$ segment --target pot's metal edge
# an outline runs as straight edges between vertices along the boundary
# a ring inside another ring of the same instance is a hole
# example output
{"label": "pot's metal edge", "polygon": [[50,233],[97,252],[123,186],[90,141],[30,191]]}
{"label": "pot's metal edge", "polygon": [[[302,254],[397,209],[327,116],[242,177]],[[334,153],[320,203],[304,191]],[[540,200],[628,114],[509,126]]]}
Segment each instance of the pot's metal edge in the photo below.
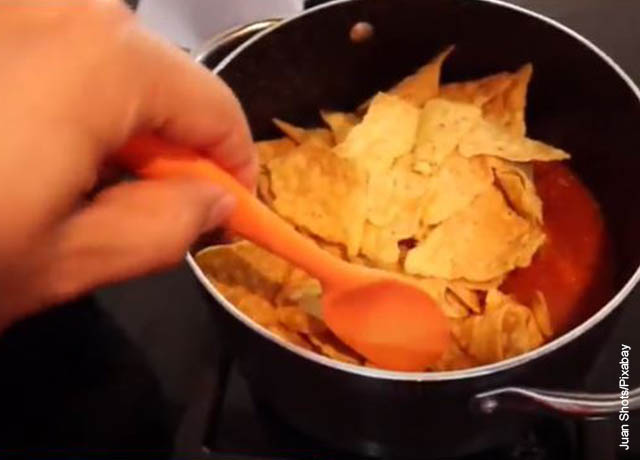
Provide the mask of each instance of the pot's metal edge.
{"label": "pot's metal edge", "polygon": [[[291,344],[256,323],[230,303],[213,285],[199,267],[191,253],[187,253],[186,260],[200,282],[215,299],[233,316],[255,332],[300,356],[322,365],[360,376],[394,381],[431,382],[468,379],[480,377],[511,369],[553,352],[582,335],[603,320],[623,302],[640,280],[640,266],[613,298],[594,315],[579,326],[535,350],[497,363],[460,371],[415,373],[390,371],[342,363]],[[555,27],[574,38],[595,53],[615,71],[635,94],[640,104],[640,90],[631,78],[611,57],[590,41],[572,29],[548,17],[520,6],[507,3],[501,0],[466,0],[470,1],[480,1],[511,9],[533,17]],[[335,0],[307,10],[259,33],[242,44],[225,58],[213,69],[213,73],[219,73],[237,56],[265,35],[299,18],[336,5],[350,2],[355,0]]]}
{"label": "pot's metal edge", "polygon": [[280,18],[269,18],[235,27],[222,32],[214,36],[198,47],[193,49],[190,53],[191,57],[198,62],[203,62],[213,50],[218,48],[223,45],[236,39],[241,38],[245,35],[254,32],[254,36],[263,31],[267,31],[271,28],[276,26],[283,20]]}

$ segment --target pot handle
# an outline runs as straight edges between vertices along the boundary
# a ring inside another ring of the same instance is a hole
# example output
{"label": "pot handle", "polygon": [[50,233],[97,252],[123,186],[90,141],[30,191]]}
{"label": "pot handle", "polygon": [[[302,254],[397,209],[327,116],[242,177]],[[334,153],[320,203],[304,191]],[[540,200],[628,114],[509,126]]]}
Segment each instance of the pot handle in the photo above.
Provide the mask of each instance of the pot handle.
{"label": "pot handle", "polygon": [[[216,35],[197,48],[191,51],[193,59],[200,63],[207,65],[207,67],[212,68],[226,56],[249,39],[257,34],[270,29],[280,24],[284,20],[281,18],[273,18],[254,22],[233,28]],[[211,62],[212,58],[216,62]]]}
{"label": "pot handle", "polygon": [[523,412],[549,412],[560,415],[587,418],[609,416],[616,414],[624,407],[629,411],[640,409],[640,388],[633,389],[628,392],[628,398],[622,399],[620,393],[587,393],[545,390],[523,387],[505,387],[481,393],[474,396],[471,402],[473,408],[483,414],[491,414],[499,410],[507,410]]}

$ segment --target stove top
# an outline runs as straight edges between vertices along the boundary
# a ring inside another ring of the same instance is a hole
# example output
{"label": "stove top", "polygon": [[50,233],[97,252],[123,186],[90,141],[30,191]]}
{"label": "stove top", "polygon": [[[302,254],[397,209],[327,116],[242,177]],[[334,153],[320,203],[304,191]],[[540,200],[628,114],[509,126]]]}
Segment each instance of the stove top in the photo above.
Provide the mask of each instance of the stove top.
{"label": "stove top", "polygon": [[[268,408],[253,400],[246,383],[232,364],[226,364],[228,375],[226,379],[219,380],[206,398],[210,404],[207,427],[203,433],[201,451],[206,459],[279,460],[365,460],[371,458],[333,450],[325,445],[306,436],[284,423]],[[546,420],[512,444],[471,456],[459,458],[456,460],[577,460],[585,458],[581,453],[581,441],[580,426],[572,422],[557,420]],[[615,460],[615,456],[606,456],[598,455],[597,460]],[[180,449],[186,452],[191,449]]]}

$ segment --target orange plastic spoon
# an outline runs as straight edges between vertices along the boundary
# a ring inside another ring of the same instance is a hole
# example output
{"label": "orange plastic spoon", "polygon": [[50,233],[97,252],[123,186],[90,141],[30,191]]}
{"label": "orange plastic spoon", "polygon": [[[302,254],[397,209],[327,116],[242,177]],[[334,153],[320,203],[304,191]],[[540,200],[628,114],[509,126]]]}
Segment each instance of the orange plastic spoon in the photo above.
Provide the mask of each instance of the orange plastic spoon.
{"label": "orange plastic spoon", "polygon": [[420,371],[437,361],[450,344],[450,329],[446,317],[427,294],[393,274],[348,263],[326,252],[271,211],[230,175],[201,155],[189,149],[172,145],[154,136],[140,136],[133,139],[119,151],[117,162],[142,178],[193,177],[209,180],[233,195],[236,199],[237,205],[226,225],[234,232],[301,268],[321,282],[323,289],[323,316],[328,327],[343,341],[376,365],[393,370]]}

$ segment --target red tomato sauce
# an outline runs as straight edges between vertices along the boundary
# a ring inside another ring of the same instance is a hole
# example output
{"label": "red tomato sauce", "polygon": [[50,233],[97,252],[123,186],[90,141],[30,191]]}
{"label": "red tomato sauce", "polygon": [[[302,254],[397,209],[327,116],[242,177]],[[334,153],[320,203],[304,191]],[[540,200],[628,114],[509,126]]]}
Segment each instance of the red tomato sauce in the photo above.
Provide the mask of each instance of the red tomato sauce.
{"label": "red tomato sauce", "polygon": [[504,291],[513,295],[522,303],[530,306],[536,291],[541,291],[546,298],[555,335],[562,333],[584,321],[608,301],[613,292],[614,268],[610,239],[598,204],[587,189],[570,170],[566,165],[555,163],[539,163],[535,165],[535,181],[538,193],[543,201],[544,227],[547,239],[529,267],[514,271],[505,281],[502,287]]}

